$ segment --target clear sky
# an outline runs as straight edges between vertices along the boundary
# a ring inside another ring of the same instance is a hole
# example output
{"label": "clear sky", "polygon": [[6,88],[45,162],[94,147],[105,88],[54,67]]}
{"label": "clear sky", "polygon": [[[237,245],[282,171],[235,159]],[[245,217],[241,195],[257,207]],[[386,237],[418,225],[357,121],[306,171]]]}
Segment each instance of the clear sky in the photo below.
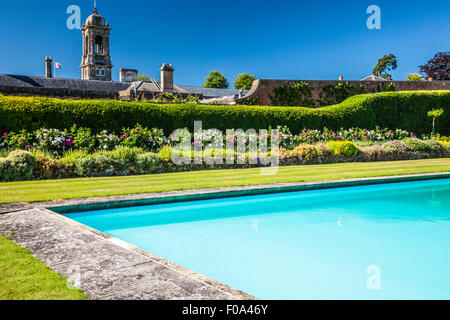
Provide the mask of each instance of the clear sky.
{"label": "clear sky", "polygon": [[[340,1],[266,0],[229,0],[225,1],[185,0],[158,1],[152,0],[119,1],[115,0],[97,0],[98,9],[111,26],[111,52],[114,79],[118,80],[119,68],[136,68],[140,72],[159,79],[159,68],[163,62],[170,63],[175,67],[175,84],[200,85],[211,70],[220,70],[231,83],[237,74],[245,72],[260,78],[287,79],[337,79],[340,75],[349,80],[358,80],[370,74],[379,57],[391,53],[397,54],[399,66],[393,74],[395,80],[405,80],[407,73],[418,72],[418,66],[424,63],[439,51],[450,51],[450,0],[421,1],[415,0],[344,0]],[[78,5],[81,9],[82,23],[93,10],[93,0],[31,0],[13,1],[1,0],[0,5],[1,18],[0,23],[0,73],[31,75],[44,75],[44,56],[50,56],[62,64],[62,70],[57,71],[57,77],[80,78],[81,46],[81,30],[68,30],[66,25],[68,5]],[[368,6],[374,4],[381,8],[381,30],[369,30],[366,25]]]}

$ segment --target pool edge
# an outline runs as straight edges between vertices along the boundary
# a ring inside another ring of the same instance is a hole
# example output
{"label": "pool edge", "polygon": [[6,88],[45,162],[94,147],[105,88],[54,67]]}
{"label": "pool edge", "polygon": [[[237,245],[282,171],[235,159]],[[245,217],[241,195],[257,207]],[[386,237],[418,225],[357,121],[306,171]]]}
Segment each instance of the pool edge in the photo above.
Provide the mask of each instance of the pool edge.
{"label": "pool edge", "polygon": [[59,201],[43,202],[32,204],[33,207],[49,209],[60,214],[117,208],[167,203],[234,197],[263,194],[323,189],[380,184],[399,182],[404,182],[450,178],[450,172],[444,172],[442,173],[433,173],[389,176],[362,178],[322,181],[287,183],[241,186],[201,189],[196,189],[177,191],[116,196],[75,199],[71,199]]}

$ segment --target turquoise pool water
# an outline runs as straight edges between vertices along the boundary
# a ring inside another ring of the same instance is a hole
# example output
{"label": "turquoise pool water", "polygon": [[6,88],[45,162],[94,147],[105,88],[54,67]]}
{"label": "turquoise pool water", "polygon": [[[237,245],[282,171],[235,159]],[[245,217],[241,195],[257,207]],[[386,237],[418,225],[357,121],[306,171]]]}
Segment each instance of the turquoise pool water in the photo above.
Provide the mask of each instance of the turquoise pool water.
{"label": "turquoise pool water", "polygon": [[450,299],[450,179],[434,180],[272,194],[124,208],[67,214],[72,219],[116,237],[219,281],[263,299]]}

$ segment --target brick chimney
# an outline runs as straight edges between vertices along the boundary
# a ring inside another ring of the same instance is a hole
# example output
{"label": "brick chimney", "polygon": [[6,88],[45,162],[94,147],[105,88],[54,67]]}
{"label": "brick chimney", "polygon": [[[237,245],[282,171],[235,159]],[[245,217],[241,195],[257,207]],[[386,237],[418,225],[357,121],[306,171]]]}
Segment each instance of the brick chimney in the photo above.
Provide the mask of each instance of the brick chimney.
{"label": "brick chimney", "polygon": [[52,59],[51,57],[46,57],[45,60],[45,77],[48,78],[53,78],[53,74]]}
{"label": "brick chimney", "polygon": [[174,69],[171,64],[166,64],[164,62],[160,70],[161,72],[161,88],[162,92],[174,93],[173,80],[173,75]]}

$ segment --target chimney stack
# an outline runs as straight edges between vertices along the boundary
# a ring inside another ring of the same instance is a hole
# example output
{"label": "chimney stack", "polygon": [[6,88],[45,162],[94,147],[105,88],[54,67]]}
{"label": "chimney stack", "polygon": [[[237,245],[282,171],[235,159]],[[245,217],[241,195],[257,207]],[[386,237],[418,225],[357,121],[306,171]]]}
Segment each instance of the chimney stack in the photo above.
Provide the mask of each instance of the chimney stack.
{"label": "chimney stack", "polygon": [[45,60],[45,77],[48,78],[53,78],[52,57],[46,57]]}
{"label": "chimney stack", "polygon": [[171,64],[166,64],[164,62],[160,70],[161,72],[161,88],[162,92],[174,93],[173,80],[173,75],[174,69]]}

